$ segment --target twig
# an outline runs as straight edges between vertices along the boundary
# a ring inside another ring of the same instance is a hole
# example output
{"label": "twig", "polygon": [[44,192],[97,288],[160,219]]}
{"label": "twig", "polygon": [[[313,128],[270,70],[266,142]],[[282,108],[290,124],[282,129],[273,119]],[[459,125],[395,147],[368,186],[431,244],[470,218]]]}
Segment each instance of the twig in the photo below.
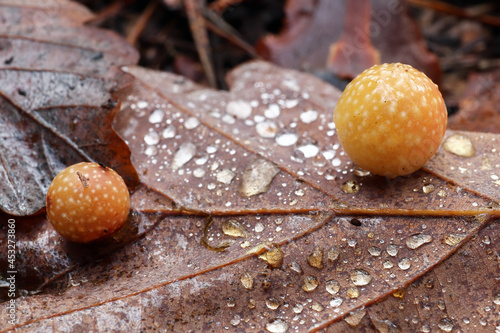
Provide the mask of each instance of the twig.
{"label": "twig", "polygon": [[157,6],[157,1],[151,1],[143,12],[130,31],[127,36],[127,41],[134,46],[138,39],[141,34],[150,18],[154,12]]}

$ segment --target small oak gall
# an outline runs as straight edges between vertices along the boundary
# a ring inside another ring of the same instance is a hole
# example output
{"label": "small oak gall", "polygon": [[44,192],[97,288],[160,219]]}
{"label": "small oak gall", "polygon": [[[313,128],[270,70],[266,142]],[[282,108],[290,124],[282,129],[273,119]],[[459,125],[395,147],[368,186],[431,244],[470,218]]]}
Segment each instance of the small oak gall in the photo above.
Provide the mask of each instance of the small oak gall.
{"label": "small oak gall", "polygon": [[46,208],[48,219],[58,233],[65,238],[74,242],[85,243],[105,238],[112,234],[122,226],[128,217],[130,206],[130,196],[126,185],[121,176],[111,169],[101,164],[84,162],[70,166],[59,173],[53,180],[48,190],[46,201]]}
{"label": "small oak gall", "polygon": [[346,153],[358,166],[378,175],[393,177],[409,174],[419,169],[435,154],[443,139],[447,124],[447,110],[439,88],[425,74],[408,65],[397,63],[372,66],[356,77],[346,88],[342,94],[335,109],[334,120],[340,141]]}

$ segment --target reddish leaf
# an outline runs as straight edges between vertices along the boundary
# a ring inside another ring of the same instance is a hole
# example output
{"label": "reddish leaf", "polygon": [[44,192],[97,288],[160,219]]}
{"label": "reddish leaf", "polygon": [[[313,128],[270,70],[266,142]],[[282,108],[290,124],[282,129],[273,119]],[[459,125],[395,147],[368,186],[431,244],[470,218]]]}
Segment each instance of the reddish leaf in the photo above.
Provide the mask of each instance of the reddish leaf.
{"label": "reddish leaf", "polygon": [[[409,15],[407,6],[405,1],[372,1],[372,9],[370,13],[371,21],[361,24],[356,20],[346,20],[345,24],[357,24],[353,26],[344,26],[345,12],[345,1],[328,1],[296,0],[287,2],[286,12],[287,16],[287,26],[278,36],[267,36],[261,42],[258,50],[266,58],[279,65],[290,68],[310,70],[319,70],[326,67],[331,45],[338,41],[343,33],[347,34],[342,40],[344,46],[342,54],[352,61],[364,60],[364,56],[373,59],[373,52],[368,52],[366,40],[370,40],[379,53],[381,62],[400,62],[409,64],[421,70],[436,82],[440,82],[440,70],[437,57],[426,49],[425,44],[415,22]],[[341,63],[330,63],[329,68],[342,70],[342,76],[355,76],[359,70],[355,64],[342,67]],[[370,61],[365,63],[365,68],[370,65]],[[370,1],[366,1],[364,5],[369,5]],[[364,8],[358,11],[365,12]],[[346,40],[349,36],[352,40]]]}
{"label": "reddish leaf", "polygon": [[[494,134],[448,131],[445,143],[425,168],[410,176],[391,180],[371,175],[353,166],[339,145],[333,122],[333,109],[341,92],[312,76],[258,61],[237,67],[229,76],[230,92],[209,90],[175,75],[129,66],[123,69],[135,78],[113,96],[122,102],[113,126],[128,144],[141,182],[132,192],[132,213],[125,228],[112,238],[89,246],[72,244],[61,239],[44,218],[16,218],[16,239],[20,255],[15,258],[17,287],[27,290],[17,299],[16,322],[11,324],[6,316],[0,317],[2,331],[17,327],[24,331],[146,331],[150,330],[197,331],[317,331],[409,331],[458,329],[489,332],[500,324],[497,314],[500,292],[497,279],[498,225],[500,192],[497,171],[500,160],[497,148],[499,137]],[[46,97],[37,82],[51,82],[44,77],[56,77],[58,86],[67,87],[77,77],[91,89],[97,109],[116,77],[92,78],[63,73],[4,71],[30,88],[22,99],[7,83],[5,104],[16,110],[30,110],[19,115],[53,124],[48,108],[66,107],[65,100],[80,108],[88,98],[84,89],[78,94]],[[60,125],[49,133],[63,133],[50,139],[70,137],[81,140],[89,135]],[[67,148],[61,153],[46,154],[58,165],[79,151]],[[0,258],[7,258],[7,225],[2,224]],[[2,259],[0,269],[6,272],[8,261]],[[104,154],[112,148],[107,145],[99,154]],[[9,303],[3,303],[0,311],[6,311]],[[44,145],[47,152],[54,143]],[[110,123],[101,126],[111,131]]]}

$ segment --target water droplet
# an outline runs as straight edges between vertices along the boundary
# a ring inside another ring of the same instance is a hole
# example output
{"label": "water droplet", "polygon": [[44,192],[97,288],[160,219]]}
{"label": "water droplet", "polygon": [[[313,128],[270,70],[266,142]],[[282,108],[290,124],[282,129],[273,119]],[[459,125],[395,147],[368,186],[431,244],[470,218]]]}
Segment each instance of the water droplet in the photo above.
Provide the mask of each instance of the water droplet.
{"label": "water droplet", "polygon": [[366,310],[363,308],[362,308],[348,314],[344,319],[344,320],[349,326],[354,327],[358,326],[363,318],[364,318],[366,314]]}
{"label": "water droplet", "polygon": [[443,300],[438,300],[437,305],[438,309],[442,310],[443,312],[446,308],[446,305]]}
{"label": "water droplet", "polygon": [[464,135],[460,134],[454,134],[446,139],[443,145],[444,150],[452,153],[462,157],[470,157],[475,155],[475,149],[470,138]]}
{"label": "water droplet", "polygon": [[461,242],[467,235],[468,234],[462,233],[456,233],[452,234],[449,234],[444,236],[442,242],[450,246],[455,246]]}
{"label": "water droplet", "polygon": [[339,256],[340,252],[338,248],[335,246],[333,246],[327,251],[326,256],[326,260],[330,262],[333,262],[337,260]]}
{"label": "water droplet", "polygon": [[336,295],[340,290],[340,285],[338,281],[334,280],[330,280],[326,282],[326,291],[332,295]]}
{"label": "water droplet", "polygon": [[193,117],[189,117],[184,123],[184,127],[189,130],[194,129],[200,125],[200,121],[197,118]]}
{"label": "water droplet", "polygon": [[181,145],[178,149],[174,155],[171,167],[174,171],[180,168],[189,161],[191,160],[196,153],[196,147],[193,143],[187,142]]}
{"label": "water droplet", "polygon": [[157,154],[158,152],[158,148],[157,150],[156,146],[148,146],[145,151],[144,153],[148,156],[153,156]]}
{"label": "water droplet", "polygon": [[302,272],[302,270],[300,266],[297,262],[294,261],[290,263],[289,262],[288,266],[291,270],[299,274],[303,273]]}
{"label": "water droplet", "polygon": [[231,322],[230,320],[231,325],[235,326],[239,325],[241,321],[241,317],[237,314],[235,314],[231,320]]}
{"label": "water droplet", "polygon": [[236,303],[235,304],[235,299],[233,297],[229,297],[228,299],[227,297],[226,303],[227,307],[231,308],[235,307]]}
{"label": "water droplet", "polygon": [[286,132],[277,136],[275,140],[278,145],[285,147],[291,146],[295,144],[298,140],[298,137],[296,133]]}
{"label": "water droplet", "polygon": [[137,103],[137,107],[141,109],[143,109],[147,107],[148,107],[148,102],[144,101],[138,101]]}
{"label": "water droplet", "polygon": [[371,320],[373,324],[379,333],[400,333],[402,332],[401,328],[391,321],[387,320],[381,320],[375,317],[376,318],[371,318]]}
{"label": "water droplet", "polygon": [[319,247],[315,247],[314,251],[307,257],[307,261],[310,266],[313,267],[320,269],[323,268],[323,252],[321,248]]}
{"label": "water droplet", "polygon": [[403,289],[399,289],[395,291],[392,294],[393,297],[403,299],[405,294],[405,290]]}
{"label": "water droplet", "polygon": [[346,291],[347,296],[352,299],[357,298],[360,296],[360,292],[358,288],[356,287],[349,287]]}
{"label": "water droplet", "polygon": [[299,189],[294,192],[295,194],[296,195],[301,197],[305,195],[305,191],[303,189]]}
{"label": "water droplet", "polygon": [[448,318],[444,318],[439,321],[438,326],[442,331],[447,332],[451,332],[453,328],[453,322]]}
{"label": "water droplet", "polygon": [[359,185],[354,181],[350,180],[350,181],[345,182],[341,187],[344,193],[351,194],[353,194],[359,192]]}
{"label": "water droplet", "polygon": [[231,101],[227,103],[226,107],[226,111],[228,114],[233,116],[239,119],[244,119],[248,118],[251,114],[252,112],[252,108],[250,104],[246,102],[241,100],[236,100],[238,101]]}
{"label": "water droplet", "polygon": [[288,329],[288,324],[284,321],[281,319],[275,319],[275,320],[266,324],[266,328],[269,332],[274,333],[285,333]]}
{"label": "water droplet", "polygon": [[397,246],[396,246],[392,244],[391,244],[389,245],[388,245],[386,250],[389,255],[394,257],[395,256],[398,254],[398,250]]}
{"label": "water droplet", "polygon": [[352,247],[356,247],[357,244],[357,240],[355,239],[348,239],[347,242],[348,246]]}
{"label": "water droplet", "polygon": [[343,299],[339,297],[336,297],[330,301],[330,306],[333,307],[338,307],[343,303]]}
{"label": "water droplet", "polygon": [[176,133],[176,129],[173,125],[169,125],[163,130],[162,134],[163,138],[165,138],[166,139],[175,137]]}
{"label": "water droplet", "polygon": [[254,284],[254,280],[252,276],[248,272],[244,272],[240,277],[240,281],[244,288],[250,290],[252,289]]}
{"label": "water droplet", "polygon": [[481,242],[487,245],[491,244],[491,240],[489,236],[487,236],[487,235],[483,237],[481,241],[483,241]]}
{"label": "water droplet", "polygon": [[197,169],[193,170],[193,176],[197,178],[202,178],[205,174],[206,173],[204,169],[202,168],[195,168]]}
{"label": "water droplet", "polygon": [[297,305],[296,303],[292,309],[293,312],[297,314],[300,314],[303,310],[304,307],[303,306],[301,303],[297,303]]}
{"label": "water droplet", "polygon": [[309,110],[305,111],[300,114],[300,118],[302,122],[308,124],[314,122],[318,117],[318,112],[315,110]]}
{"label": "water droplet", "polygon": [[252,196],[257,194],[267,192],[273,179],[279,171],[279,168],[273,163],[265,159],[257,158],[251,161],[242,175],[241,184],[240,182],[239,191],[240,195],[246,197]]}
{"label": "water droplet", "polygon": [[356,166],[354,169],[354,174],[359,177],[363,177],[367,176],[371,174],[370,171],[368,171],[359,167]]}
{"label": "water droplet", "polygon": [[407,258],[402,258],[398,264],[399,268],[403,270],[405,270],[409,269],[411,265],[411,261]]}
{"label": "water droplet", "polygon": [[324,310],[324,308],[319,302],[315,302],[311,305],[311,309],[317,312],[320,312]]}
{"label": "water droplet", "polygon": [[274,268],[278,268],[282,266],[284,254],[282,250],[278,247],[274,246],[266,252],[259,256],[258,258],[263,260],[268,263],[268,265]]}
{"label": "water droplet", "polygon": [[254,309],[256,307],[256,303],[254,299],[249,299],[249,301],[247,307],[250,309]]}
{"label": "water droplet", "polygon": [[422,188],[423,193],[428,194],[434,191],[435,190],[435,186],[432,184],[427,184],[429,185],[424,185]]}
{"label": "water droplet", "polygon": [[164,112],[162,110],[158,109],[155,109],[150,115],[148,120],[150,121],[148,122],[155,124],[155,123],[159,123],[163,120],[164,116]]}
{"label": "water droplet", "polygon": [[351,281],[352,281],[354,285],[359,286],[363,286],[367,285],[371,282],[372,278],[372,276],[366,271],[362,269],[356,269],[350,272],[350,274]]}
{"label": "water droplet", "polygon": [[493,303],[497,305],[500,305],[500,294],[496,294],[493,299]]}
{"label": "water droplet", "polygon": [[395,265],[391,262],[393,261],[387,260],[383,262],[383,268],[386,269],[390,269]]}
{"label": "water droplet", "polygon": [[263,231],[264,230],[264,226],[263,224],[259,222],[259,223],[256,224],[254,229],[255,231],[255,232],[259,233]]}
{"label": "water droplet", "polygon": [[318,146],[314,144],[304,144],[306,145],[299,146],[298,145],[297,150],[301,152],[305,158],[311,158],[316,156],[319,152],[320,151]]}
{"label": "water droplet", "polygon": [[274,310],[276,310],[280,305],[279,301],[275,298],[267,298],[266,301],[266,305],[269,309]]}
{"label": "water droplet", "polygon": [[372,256],[377,257],[381,255],[382,251],[383,250],[377,247],[370,247],[368,250],[368,251]]}
{"label": "water droplet", "polygon": [[319,283],[318,279],[314,276],[312,276],[308,275],[304,277],[304,282],[302,286],[302,289],[306,292],[311,292],[315,290],[318,287]]}
{"label": "water droplet", "polygon": [[218,172],[216,177],[218,182],[228,185],[230,184],[235,176],[235,173],[229,169],[223,169]]}
{"label": "water droplet", "polygon": [[233,219],[225,220],[222,224],[222,230],[225,235],[233,237],[246,237],[246,234],[244,226],[239,222]]}
{"label": "water droplet", "polygon": [[421,331],[424,333],[428,333],[431,332],[431,329],[429,325],[424,325],[421,327]]}
{"label": "water droplet", "polygon": [[406,244],[409,249],[416,249],[425,244],[428,243],[432,242],[433,239],[432,236],[423,234],[416,234],[409,236],[406,240]]}
{"label": "water droplet", "polygon": [[270,104],[266,110],[264,112],[265,117],[272,119],[277,118],[280,114],[280,106],[274,103],[272,104]]}
{"label": "water droplet", "polygon": [[144,140],[147,145],[155,145],[159,143],[160,141],[160,135],[155,131],[150,131],[144,136]]}
{"label": "water droplet", "polygon": [[265,122],[258,123],[255,128],[258,134],[259,135],[264,138],[274,138],[278,129],[277,125],[274,122],[270,121],[263,121]]}

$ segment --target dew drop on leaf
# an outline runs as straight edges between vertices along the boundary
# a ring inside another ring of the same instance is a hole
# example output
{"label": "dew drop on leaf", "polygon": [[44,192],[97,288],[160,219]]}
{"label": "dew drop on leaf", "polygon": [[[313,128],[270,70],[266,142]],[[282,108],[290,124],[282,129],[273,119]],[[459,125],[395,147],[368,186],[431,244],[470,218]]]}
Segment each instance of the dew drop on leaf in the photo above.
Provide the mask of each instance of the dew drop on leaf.
{"label": "dew drop on leaf", "polygon": [[163,130],[162,134],[163,138],[167,139],[175,137],[176,133],[176,129],[173,125],[169,125]]}
{"label": "dew drop on leaf", "polygon": [[302,289],[306,292],[311,292],[315,290],[318,286],[319,284],[319,280],[314,276],[308,275],[304,277],[304,281],[302,287]]}
{"label": "dew drop on leaf", "polygon": [[398,266],[399,268],[403,270],[406,270],[410,268],[411,266],[411,261],[407,258],[403,258],[399,261]]}
{"label": "dew drop on leaf", "polygon": [[339,297],[336,297],[330,301],[330,306],[333,307],[338,307],[343,303],[343,299]]}
{"label": "dew drop on leaf", "polygon": [[427,184],[429,185],[424,185],[422,188],[423,193],[428,194],[434,191],[435,190],[435,186],[432,184]]}
{"label": "dew drop on leaf", "polygon": [[229,169],[223,169],[218,172],[216,177],[218,182],[228,185],[231,183],[235,176],[235,173]]}
{"label": "dew drop on leaf", "polygon": [[442,242],[447,245],[451,246],[455,246],[459,244],[467,235],[464,233],[455,233],[451,234],[448,234],[443,237]]}
{"label": "dew drop on leaf", "polygon": [[327,251],[326,256],[326,260],[330,262],[333,262],[337,260],[340,254],[340,253],[339,249],[335,246],[333,246]]}
{"label": "dew drop on leaf", "polygon": [[203,168],[197,168],[193,170],[193,176],[197,178],[201,178],[205,176],[206,172]]}
{"label": "dew drop on leaf", "polygon": [[311,158],[316,156],[319,152],[319,148],[317,145],[313,144],[307,144],[296,147],[298,148],[296,149],[301,152],[305,158]]}
{"label": "dew drop on leaf", "polygon": [[297,314],[300,314],[303,310],[304,307],[303,306],[301,303],[298,303],[293,306],[292,311]]}
{"label": "dew drop on leaf", "polygon": [[354,311],[348,314],[344,319],[344,320],[349,326],[354,327],[358,326],[363,318],[364,318],[366,314],[366,310],[362,308],[361,309]]}
{"label": "dew drop on leaf", "polygon": [[231,320],[230,322],[232,326],[237,326],[239,325],[241,321],[241,317],[237,314],[235,314]]}
{"label": "dew drop on leaf", "polygon": [[369,175],[370,175],[370,171],[368,171],[359,167],[355,167],[354,170],[354,174],[359,177],[365,177]]}
{"label": "dew drop on leaf", "polygon": [[326,289],[328,293],[332,295],[336,295],[340,290],[340,285],[338,281],[334,280],[330,280],[326,282]]}
{"label": "dew drop on leaf", "polygon": [[302,270],[300,266],[297,262],[294,261],[290,263],[289,262],[288,266],[291,270],[299,274],[303,273],[302,272]]}
{"label": "dew drop on leaf", "polygon": [[235,307],[236,303],[234,298],[233,297],[229,297],[228,299],[227,297],[226,303],[227,307],[231,308]]}
{"label": "dew drop on leaf", "polygon": [[222,224],[222,230],[225,235],[233,237],[246,237],[245,229],[243,225],[237,221],[233,219],[225,220]]}
{"label": "dew drop on leaf", "polygon": [[189,142],[184,142],[178,149],[174,155],[171,168],[174,170],[176,170],[180,168],[190,161],[196,153],[196,147],[193,143]]}
{"label": "dew drop on leaf", "polygon": [[451,332],[454,326],[452,320],[448,318],[444,318],[439,321],[438,326],[442,331],[447,332]]}
{"label": "dew drop on leaf", "polygon": [[264,116],[270,119],[272,119],[277,118],[280,114],[280,106],[274,103],[272,104],[270,104],[266,110],[264,112]]}
{"label": "dew drop on leaf", "polygon": [[252,289],[254,284],[254,280],[252,276],[248,272],[244,272],[240,277],[240,281],[244,288],[250,290]]}
{"label": "dew drop on leaf", "polygon": [[428,243],[432,242],[433,239],[432,236],[424,234],[416,234],[409,236],[406,240],[406,244],[409,249],[416,249],[425,244]]}
{"label": "dew drop on leaf", "polygon": [[276,268],[282,267],[281,266],[283,262],[284,253],[283,252],[279,247],[273,246],[273,247],[258,257],[259,259],[263,260],[268,263],[271,267]]}
{"label": "dew drop on leaf", "polygon": [[279,301],[275,298],[267,298],[265,303],[266,303],[267,308],[271,309],[272,310],[276,310],[279,306],[280,305]]}
{"label": "dew drop on leaf", "polygon": [[144,136],[144,140],[147,145],[155,145],[159,143],[160,139],[160,138],[159,134],[155,131],[150,131]]}
{"label": "dew drop on leaf", "polygon": [[346,291],[347,296],[352,299],[357,298],[360,296],[360,292],[358,288],[356,287],[349,287]]}
{"label": "dew drop on leaf", "polygon": [[351,281],[352,281],[354,285],[359,286],[364,286],[369,284],[372,280],[372,276],[366,271],[362,269],[356,269],[350,272],[350,274]]}
{"label": "dew drop on leaf", "polygon": [[279,171],[279,168],[273,163],[265,159],[257,158],[251,161],[243,173],[241,178],[241,182],[239,188],[239,192],[241,196],[246,197],[252,196],[261,193],[267,192],[273,179]]}
{"label": "dew drop on leaf", "polygon": [[250,104],[246,102],[241,100],[236,100],[238,101],[230,101],[226,106],[226,111],[228,114],[233,116],[239,119],[244,119],[248,118],[251,114],[252,112],[252,108]]}
{"label": "dew drop on leaf", "polygon": [[386,250],[389,255],[394,257],[395,256],[398,254],[398,250],[397,246],[396,246],[392,244],[391,244],[389,245],[388,245]]}
{"label": "dew drop on leaf", "polygon": [[323,252],[321,248],[319,247],[315,247],[314,251],[307,257],[307,261],[310,266],[316,268],[320,269],[323,268]]}
{"label": "dew drop on leaf", "polygon": [[386,269],[390,269],[394,267],[394,265],[392,261],[388,260],[387,260],[383,262],[383,268]]}
{"label": "dew drop on leaf", "polygon": [[461,134],[454,134],[446,139],[443,145],[444,150],[445,150],[459,156],[464,157],[470,157],[474,156],[476,152],[473,144],[469,137]]}
{"label": "dew drop on leaf", "polygon": [[164,112],[162,110],[158,109],[157,109],[153,111],[149,117],[149,122],[153,124],[159,123],[162,121],[163,121],[164,116]]}
{"label": "dew drop on leaf", "polygon": [[265,122],[258,123],[255,127],[257,134],[264,138],[274,138],[278,129],[276,124],[274,122],[270,121],[263,121]]}
{"label": "dew drop on leaf", "polygon": [[311,304],[311,309],[317,312],[320,312],[324,310],[324,307],[318,302],[313,302],[312,306]]}
{"label": "dew drop on leaf", "polygon": [[382,251],[383,250],[377,247],[370,247],[368,250],[368,251],[372,256],[377,257],[381,255]]}
{"label": "dew drop on leaf", "polygon": [[275,142],[280,146],[286,147],[294,145],[297,141],[298,139],[298,137],[296,133],[282,133],[276,137]]}
{"label": "dew drop on leaf", "polygon": [[318,112],[315,110],[309,110],[302,112],[300,115],[300,120],[304,123],[308,124],[314,122],[318,117]]}
{"label": "dew drop on leaf", "polygon": [[189,117],[184,123],[184,127],[189,130],[194,129],[200,125],[200,121],[195,117]]}
{"label": "dew drop on leaf", "polygon": [[275,320],[270,322],[266,324],[266,330],[272,333],[285,333],[288,329],[289,326],[288,323],[287,323],[281,319],[277,319]]}

